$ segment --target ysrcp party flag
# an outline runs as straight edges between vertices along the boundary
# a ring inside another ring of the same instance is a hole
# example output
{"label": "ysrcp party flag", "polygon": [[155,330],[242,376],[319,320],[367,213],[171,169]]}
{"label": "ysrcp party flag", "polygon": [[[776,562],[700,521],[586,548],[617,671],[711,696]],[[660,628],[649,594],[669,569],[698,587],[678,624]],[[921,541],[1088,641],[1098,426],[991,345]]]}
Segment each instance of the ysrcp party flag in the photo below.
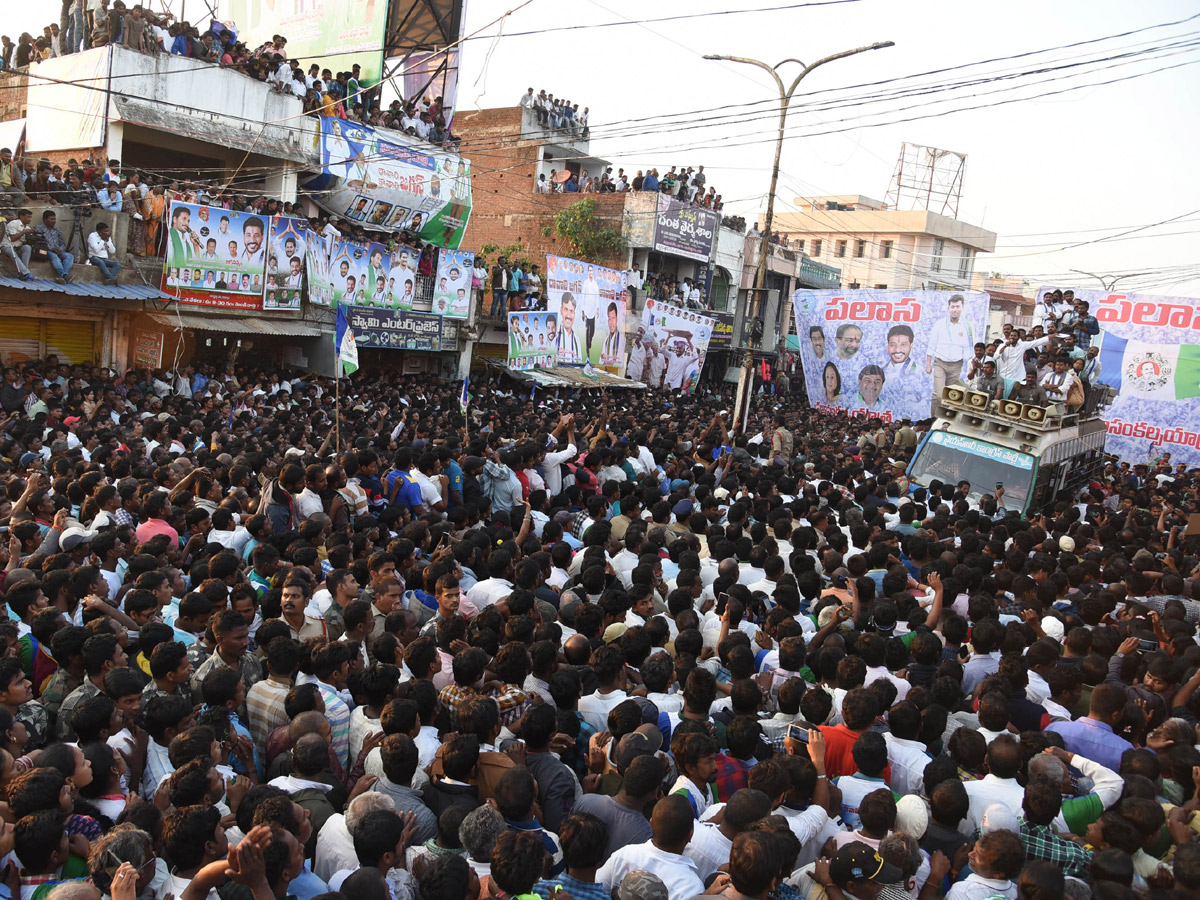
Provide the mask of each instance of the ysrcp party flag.
{"label": "ysrcp party flag", "polygon": [[185,302],[221,307],[255,310],[262,309],[265,283],[265,261],[268,224],[264,217],[255,214],[175,201],[171,205],[161,290]]}
{"label": "ysrcp party flag", "polygon": [[450,250],[444,249],[439,252],[438,266],[433,293],[433,304],[432,311],[436,314],[457,318],[466,318],[469,312],[471,300],[471,283],[474,261],[474,254],[468,251]]}
{"label": "ysrcp party flag", "polygon": [[558,346],[558,365],[583,365],[587,363],[615,375],[624,375],[627,354],[625,324],[628,305],[627,277],[625,273],[588,262],[557,256],[547,256],[545,310],[558,314],[559,328],[556,338]]}
{"label": "ysrcp party flag", "polygon": [[646,384],[649,389],[677,390],[692,393],[698,384],[716,320],[697,311],[653,300],[647,300],[642,318],[642,325],[635,334],[629,357],[627,371],[628,377]]}
{"label": "ysrcp party flag", "polygon": [[337,356],[341,374],[350,375],[357,371],[359,365],[358,352],[354,332],[348,317],[348,305],[339,302],[336,311],[335,336],[335,351]]}
{"label": "ysrcp party flag", "polygon": [[964,382],[976,343],[984,342],[988,297],[981,292],[859,290],[813,291],[801,289],[793,294],[793,307],[803,369],[810,402],[817,409],[891,421],[900,418],[923,419],[931,416],[933,398],[940,397],[944,386]]}
{"label": "ysrcp party flag", "polygon": [[[1106,451],[1130,463],[1152,463],[1169,454],[1171,463],[1200,464],[1200,299],[1124,293],[1062,286],[1060,290],[1074,290],[1074,301],[1086,303],[1085,316],[1094,316],[1101,332],[1090,339],[1097,352],[1086,351],[1083,364],[1085,377],[1090,374],[1090,383],[1112,387],[1117,393],[1103,414],[1107,424]],[[1054,289],[1053,285],[1039,288],[1039,300]],[[1079,314],[1078,310],[1063,319],[1070,325]]]}
{"label": "ysrcp party flag", "polygon": [[305,273],[305,259],[308,247],[307,236],[309,230],[307,219],[277,216],[271,219],[268,246],[266,286],[262,306],[266,310],[300,310]]}

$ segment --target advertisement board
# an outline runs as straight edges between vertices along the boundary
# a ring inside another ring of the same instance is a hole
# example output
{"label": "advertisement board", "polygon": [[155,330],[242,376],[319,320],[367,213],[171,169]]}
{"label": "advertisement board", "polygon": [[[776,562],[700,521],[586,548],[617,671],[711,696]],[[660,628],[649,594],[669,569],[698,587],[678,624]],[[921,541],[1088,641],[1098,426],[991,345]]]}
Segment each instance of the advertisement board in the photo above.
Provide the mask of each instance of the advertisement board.
{"label": "advertisement board", "polygon": [[309,229],[307,219],[276,216],[271,219],[268,243],[266,285],[263,300],[263,310],[300,310],[304,282],[308,244],[307,237]]}
{"label": "advertisement board", "polygon": [[[1101,333],[1091,338],[1093,346],[1099,346],[1097,373],[1093,366],[1092,381],[1114,388],[1119,393],[1104,414],[1107,425],[1106,451],[1132,464],[1155,463],[1167,453],[1172,464],[1200,465],[1200,299],[1074,288],[1075,300],[1089,303],[1088,313],[1096,318]],[[1043,286],[1037,293],[1039,306],[1044,295],[1056,288]]]}
{"label": "advertisement board", "polygon": [[323,172],[333,178],[332,186],[313,197],[334,215],[344,216],[369,228],[406,231],[440,247],[457,248],[464,235],[471,209],[470,161],[395,132],[326,116],[321,119],[320,159]]}
{"label": "advertisement board", "polygon": [[546,310],[557,315],[558,365],[583,365],[587,363],[616,375],[624,375],[627,352],[625,336],[625,321],[628,308],[627,273],[587,262],[558,256],[547,256],[546,279]]}
{"label": "advertisement board", "polygon": [[152,332],[139,329],[135,331],[132,349],[133,364],[135,367],[156,369],[161,367],[165,340],[163,332]]}
{"label": "advertisement board", "polygon": [[474,253],[467,251],[443,249],[439,252],[438,264],[433,293],[433,313],[454,318],[467,318],[470,309],[472,276],[474,263]]}
{"label": "advertisement board", "polygon": [[720,221],[719,214],[713,211],[681,202],[665,194],[658,194],[653,247],[656,251],[699,261],[706,262],[710,259],[718,232]]}
{"label": "advertisement board", "polygon": [[167,245],[161,289],[182,302],[219,307],[253,310],[262,310],[265,281],[267,221],[260,215],[173,201],[170,209]]}
{"label": "advertisement board", "polygon": [[442,349],[442,316],[374,308],[354,305],[348,308],[349,321],[358,348],[372,348],[438,351]]}
{"label": "advertisement board", "polygon": [[277,34],[287,37],[286,52],[289,58],[318,59],[323,67],[335,71],[350,71],[356,62],[361,66],[361,75],[372,84],[380,78],[388,3],[382,0],[276,0],[270,3],[259,0],[220,0],[217,18],[237,26],[239,40],[254,49]]}
{"label": "advertisement board", "polygon": [[733,345],[733,338],[735,314],[709,311],[704,314],[714,319],[714,324],[709,343],[709,349],[730,349]]}
{"label": "advertisement board", "polygon": [[964,376],[976,342],[983,341],[989,296],[982,292],[854,290],[800,290],[795,291],[792,299],[801,360],[810,403],[818,409],[889,421],[906,417],[917,420],[932,416],[932,398],[941,395],[942,388]]}
{"label": "advertisement board", "polygon": [[649,389],[678,390],[690,393],[696,389],[717,320],[705,313],[652,300],[647,300],[642,316],[642,324],[635,333],[630,350],[627,371],[628,378],[645,383]]}

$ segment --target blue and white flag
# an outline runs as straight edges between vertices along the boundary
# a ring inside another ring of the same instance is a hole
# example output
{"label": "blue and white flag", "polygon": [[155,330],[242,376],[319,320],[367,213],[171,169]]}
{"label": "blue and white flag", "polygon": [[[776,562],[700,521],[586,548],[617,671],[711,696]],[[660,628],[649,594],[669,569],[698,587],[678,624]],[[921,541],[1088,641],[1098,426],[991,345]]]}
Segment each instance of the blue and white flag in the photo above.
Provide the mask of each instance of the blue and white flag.
{"label": "blue and white flag", "polygon": [[335,351],[343,374],[352,375],[359,367],[358,353],[354,333],[349,321],[346,306],[338,302],[336,317],[335,340]]}

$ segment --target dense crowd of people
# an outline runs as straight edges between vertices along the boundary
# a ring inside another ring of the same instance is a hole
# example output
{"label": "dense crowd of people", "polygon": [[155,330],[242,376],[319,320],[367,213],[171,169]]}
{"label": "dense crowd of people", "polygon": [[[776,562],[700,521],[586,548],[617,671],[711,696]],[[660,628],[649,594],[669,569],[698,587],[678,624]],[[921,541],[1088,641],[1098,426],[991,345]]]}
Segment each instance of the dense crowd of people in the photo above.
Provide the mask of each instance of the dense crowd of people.
{"label": "dense crowd of people", "polygon": [[588,126],[589,110],[586,106],[581,112],[578,104],[564,98],[557,98],[543,89],[536,93],[531,86],[518,102],[520,107],[532,110],[538,124],[548,130],[562,132],[587,140],[591,134]]}
{"label": "dense crowd of people", "polygon": [[730,434],[728,385],[679,396],[658,392],[530,394],[503,381],[476,378],[465,420],[458,386],[363,371],[343,384],[251,364],[118,372],[46,358],[4,368],[0,454],[4,655],[0,656],[0,841],[13,900],[151,897],[358,900],[581,900],[868,898],[1175,900],[1200,891],[1198,550],[1192,529],[1200,469],[1114,463],[1081,493],[1021,514],[985,485],[909,482],[904,472],[926,423],[885,425],[818,413],[788,393],[756,397],[750,434]]}

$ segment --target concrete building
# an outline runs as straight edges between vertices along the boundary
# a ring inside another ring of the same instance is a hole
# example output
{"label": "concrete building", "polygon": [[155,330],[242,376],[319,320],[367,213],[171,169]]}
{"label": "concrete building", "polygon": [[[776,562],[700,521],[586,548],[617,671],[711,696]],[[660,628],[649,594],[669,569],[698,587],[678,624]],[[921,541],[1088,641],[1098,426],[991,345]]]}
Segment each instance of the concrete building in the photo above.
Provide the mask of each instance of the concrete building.
{"label": "concrete building", "polygon": [[884,209],[880,201],[859,195],[795,198],[798,212],[777,214],[772,227],[785,245],[808,256],[815,261],[840,268],[842,288],[911,289],[970,289],[973,280],[978,254],[994,252],[997,234],[954,218],[922,210],[907,211]]}
{"label": "concrete building", "polygon": [[[238,192],[295,203],[302,214],[317,215],[318,208],[299,183],[320,172],[318,119],[303,114],[301,100],[233,70],[170,54],[144,54],[119,46],[106,46],[40,63],[35,79],[21,73],[0,75],[0,146],[9,146],[28,159],[64,165],[70,160],[94,159],[101,172],[107,159],[119,159],[122,169],[184,177],[188,172],[218,184],[233,184]],[[58,224],[76,250],[75,284],[57,285],[47,262],[33,264],[36,285],[9,277],[11,268],[0,270],[0,336],[0,358],[5,364],[56,352],[65,362],[90,362],[115,368],[201,361],[222,362],[241,352],[253,352],[257,358],[333,373],[333,309],[305,301],[299,311],[229,310],[205,304],[180,302],[159,290],[164,259],[129,254],[130,214],[95,210],[76,235],[71,210],[57,206]],[[460,320],[442,319],[441,351],[364,348],[364,364],[447,376],[460,367]],[[122,269],[118,286],[102,285],[98,270],[79,263],[81,236],[102,220],[110,224]],[[431,311],[432,280],[419,275],[414,314]],[[386,132],[394,143],[430,146],[396,132]],[[38,223],[45,207],[29,204]]]}

